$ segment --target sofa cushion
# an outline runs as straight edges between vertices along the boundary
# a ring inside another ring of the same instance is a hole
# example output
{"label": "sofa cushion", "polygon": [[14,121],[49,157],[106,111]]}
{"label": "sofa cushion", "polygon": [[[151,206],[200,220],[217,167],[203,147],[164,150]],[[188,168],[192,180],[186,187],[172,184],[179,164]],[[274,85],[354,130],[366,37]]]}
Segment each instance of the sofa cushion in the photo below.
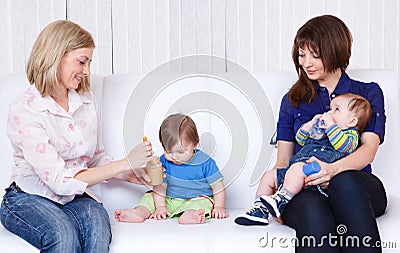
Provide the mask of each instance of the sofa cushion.
{"label": "sofa cushion", "polygon": [[[115,209],[133,208],[147,189],[146,187],[113,180],[102,185],[105,207],[110,215],[113,237],[111,252],[128,252],[132,251],[151,252],[158,250],[165,252],[264,252],[269,249],[275,252],[294,252],[292,245],[295,234],[294,230],[272,220],[268,226],[249,227],[236,225],[233,221],[235,217],[251,206],[257,186],[257,180],[264,170],[272,166],[275,159],[275,150],[273,146],[262,147],[262,143],[269,143],[275,126],[281,98],[296,78],[296,74],[291,72],[276,72],[272,73],[254,73],[254,77],[260,85],[257,89],[257,96],[268,101],[267,109],[259,108],[258,104],[251,104],[248,98],[255,95],[246,96],[247,89],[224,80],[220,74],[217,79],[211,76],[200,76],[185,79],[175,73],[159,73],[154,85],[162,88],[157,92],[147,94],[146,100],[136,96],[134,101],[129,101],[133,92],[148,90],[149,86],[141,86],[144,76],[140,74],[124,74],[104,76],[92,76],[92,90],[96,93],[98,107],[101,112],[104,142],[107,153],[116,159],[124,157],[127,149],[141,141],[141,136],[146,134],[152,142],[156,153],[162,153],[157,137],[158,127],[165,115],[173,110],[185,111],[190,100],[199,102],[197,94],[202,93],[201,99],[213,98],[206,101],[212,110],[201,110],[195,115],[198,126],[203,138],[202,148],[213,151],[213,156],[226,176],[228,218],[220,220],[212,219],[201,225],[179,225],[176,219],[161,221],[149,220],[141,224],[119,223],[114,220],[113,215]],[[377,219],[382,240],[385,245],[384,252],[394,252],[392,248],[399,244],[400,222],[396,215],[400,212],[400,189],[397,185],[400,179],[400,174],[396,169],[399,162],[397,147],[400,137],[397,133],[400,122],[400,93],[398,77],[393,73],[385,70],[350,70],[349,76],[366,81],[375,81],[380,84],[384,92],[387,117],[386,141],[380,147],[376,158],[373,163],[374,171],[383,181],[389,196],[389,205],[386,213]],[[8,185],[12,162],[11,149],[5,130],[9,103],[23,90],[29,87],[24,74],[11,74],[0,77],[0,142],[2,146],[0,159],[3,175],[0,179],[0,185],[3,189]],[[39,252],[30,245],[0,226],[0,243],[3,252]],[[246,155],[246,161],[232,169],[228,167],[232,146],[243,144],[227,134],[232,127],[235,132],[237,127],[231,123],[241,125],[246,135],[240,136],[248,145],[242,150]],[[265,166],[255,169],[255,165],[261,154],[267,154]],[[225,97],[224,106],[232,106],[232,112],[217,107]],[[135,106],[144,117],[138,119],[135,109],[128,108],[129,103]],[[270,118],[257,118],[257,113],[272,113]],[[237,122],[230,119],[228,112],[241,118]],[[268,119],[268,126],[264,129],[259,121]],[[138,121],[127,125],[138,127],[130,129],[126,127],[129,120]],[[223,120],[225,116],[231,121]]]}

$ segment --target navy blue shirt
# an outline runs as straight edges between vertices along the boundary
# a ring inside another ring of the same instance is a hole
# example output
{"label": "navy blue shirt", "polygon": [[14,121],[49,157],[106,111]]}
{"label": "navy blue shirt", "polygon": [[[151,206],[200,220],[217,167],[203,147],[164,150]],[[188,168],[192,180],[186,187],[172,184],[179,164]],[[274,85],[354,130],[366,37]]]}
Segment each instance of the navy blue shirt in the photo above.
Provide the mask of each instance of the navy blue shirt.
{"label": "navy blue shirt", "polygon": [[[287,141],[296,143],[295,152],[297,152],[301,147],[295,140],[295,135],[298,129],[305,123],[311,120],[314,115],[323,113],[329,111],[331,99],[338,95],[349,92],[363,96],[369,101],[372,109],[372,113],[370,121],[364,130],[364,132],[374,132],[380,137],[380,144],[383,142],[385,133],[385,127],[386,117],[385,113],[383,92],[376,82],[366,83],[351,79],[344,71],[334,91],[329,95],[328,90],[324,87],[320,87],[316,81],[317,91],[317,95],[315,100],[310,103],[300,103],[297,109],[291,105],[288,99],[288,94],[286,93],[282,99],[277,126],[277,140]],[[371,165],[367,165],[363,170],[371,173]]]}

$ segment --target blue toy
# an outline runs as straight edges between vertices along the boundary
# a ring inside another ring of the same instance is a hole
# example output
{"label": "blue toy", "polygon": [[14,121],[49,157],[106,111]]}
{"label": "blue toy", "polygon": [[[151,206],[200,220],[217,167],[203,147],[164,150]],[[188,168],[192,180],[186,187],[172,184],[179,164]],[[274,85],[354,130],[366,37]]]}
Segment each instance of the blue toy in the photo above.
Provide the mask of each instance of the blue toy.
{"label": "blue toy", "polygon": [[316,173],[320,171],[320,165],[316,162],[312,162],[307,164],[307,163],[303,165],[303,168],[302,168],[305,175],[308,176],[312,174]]}
{"label": "blue toy", "polygon": [[[314,162],[304,164],[302,168],[305,175],[308,176],[312,174],[316,173],[320,171],[320,166],[318,162],[314,161]],[[317,184],[317,188],[320,192],[322,194],[326,197],[328,197],[327,193],[321,189],[322,188],[318,185]]]}

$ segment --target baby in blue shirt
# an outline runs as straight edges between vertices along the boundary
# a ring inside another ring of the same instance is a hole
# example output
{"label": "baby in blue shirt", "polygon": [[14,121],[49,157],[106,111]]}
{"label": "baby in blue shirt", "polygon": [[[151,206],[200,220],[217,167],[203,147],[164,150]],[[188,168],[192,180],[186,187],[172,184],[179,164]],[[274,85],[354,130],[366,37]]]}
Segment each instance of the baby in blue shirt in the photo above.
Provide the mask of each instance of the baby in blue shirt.
{"label": "baby in blue shirt", "polygon": [[179,224],[194,224],[203,223],[208,218],[227,218],[227,212],[225,209],[225,190],[223,182],[223,177],[218,168],[214,160],[208,155],[196,148],[199,142],[199,137],[195,123],[190,117],[182,114],[174,114],[167,117],[162,123],[159,132],[159,139],[164,149],[164,153],[160,158],[166,176],[163,184],[153,187],[153,190],[146,193],[135,208],[115,211],[115,220],[122,222],[143,222],[147,219],[152,218],[159,220],[169,218],[178,218]]}

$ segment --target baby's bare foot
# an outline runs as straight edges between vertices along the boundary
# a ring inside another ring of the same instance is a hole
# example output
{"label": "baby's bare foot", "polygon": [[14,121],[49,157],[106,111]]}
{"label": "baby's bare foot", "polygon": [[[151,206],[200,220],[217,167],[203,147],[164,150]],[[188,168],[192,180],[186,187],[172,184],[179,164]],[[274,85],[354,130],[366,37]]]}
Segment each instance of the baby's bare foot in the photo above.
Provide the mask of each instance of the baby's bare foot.
{"label": "baby's bare foot", "polygon": [[199,224],[204,223],[205,219],[205,214],[203,209],[199,209],[201,210],[188,210],[186,211],[179,217],[178,222],[181,224]]}
{"label": "baby's bare foot", "polygon": [[139,206],[140,207],[132,208],[133,209],[116,210],[114,214],[115,220],[119,222],[123,222],[140,223],[144,222],[150,215],[150,213],[146,208]]}

